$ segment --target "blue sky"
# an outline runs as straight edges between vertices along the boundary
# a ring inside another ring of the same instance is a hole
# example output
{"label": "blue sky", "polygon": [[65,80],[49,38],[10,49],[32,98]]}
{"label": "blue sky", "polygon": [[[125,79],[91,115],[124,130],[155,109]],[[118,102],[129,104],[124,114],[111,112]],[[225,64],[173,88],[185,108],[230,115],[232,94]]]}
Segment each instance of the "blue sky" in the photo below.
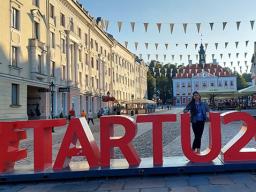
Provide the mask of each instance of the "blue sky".
{"label": "blue sky", "polygon": [[[79,0],[93,17],[102,17],[109,21],[109,25],[108,32],[112,34],[122,44],[127,41],[129,50],[138,55],[142,54],[142,57],[147,63],[148,59],[148,54],[150,54],[150,59],[156,59],[156,54],[158,54],[158,61],[165,63],[180,63],[188,64],[188,54],[194,63],[197,62],[196,57],[199,47],[195,50],[195,44],[201,43],[201,33],[202,35],[203,44],[207,43],[208,47],[206,51],[207,57],[207,62],[212,62],[212,54],[223,67],[225,61],[227,66],[231,67],[231,61],[238,71],[239,70],[238,61],[244,73],[245,69],[245,60],[249,64],[250,69],[250,62],[253,51],[254,40],[256,42],[256,21],[254,30],[251,30],[250,21],[256,19],[255,14],[256,0],[174,0],[119,0]],[[117,21],[122,21],[123,25],[120,33],[118,32]],[[188,23],[187,32],[185,35],[183,28],[183,23]],[[197,31],[196,23],[201,23],[201,29],[199,35]],[[136,22],[134,33],[131,29],[130,22]],[[143,23],[149,23],[148,32],[145,32]],[[174,30],[171,35],[169,23],[174,23]],[[156,23],[162,23],[161,31],[159,34]],[[239,32],[237,30],[236,21],[241,21]],[[228,22],[224,32],[222,28],[223,22]],[[214,22],[213,30],[211,32],[209,23]],[[135,42],[138,42],[138,50],[135,49]],[[149,48],[145,49],[145,43],[149,43]],[[249,41],[248,47],[245,46],[245,41]],[[225,42],[229,42],[227,48],[225,48]],[[239,42],[237,49],[234,42]],[[215,43],[218,43],[218,48],[216,51]],[[158,43],[158,49],[155,48],[155,43]],[[168,49],[165,48],[165,43],[168,43]],[[166,60],[164,61],[163,54],[166,54]],[[231,59],[227,56],[231,52]],[[223,54],[223,59],[220,58],[220,54]],[[188,44],[187,50],[184,44]],[[248,53],[245,59],[244,53]],[[172,61],[172,55],[176,56]],[[182,60],[179,59],[182,54]],[[237,59],[237,53],[239,54]]]}

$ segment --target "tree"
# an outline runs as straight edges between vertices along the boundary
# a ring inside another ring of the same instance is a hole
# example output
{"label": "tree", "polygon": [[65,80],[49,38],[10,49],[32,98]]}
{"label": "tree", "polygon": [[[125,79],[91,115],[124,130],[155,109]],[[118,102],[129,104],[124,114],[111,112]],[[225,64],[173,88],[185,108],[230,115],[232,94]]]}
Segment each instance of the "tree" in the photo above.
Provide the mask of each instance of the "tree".
{"label": "tree", "polygon": [[247,82],[251,82],[252,81],[251,74],[249,73],[243,73],[242,76],[246,81]]}
{"label": "tree", "polygon": [[247,87],[248,85],[246,81],[243,76],[242,77],[239,73],[235,72],[235,74],[237,78],[237,89],[239,90]]}

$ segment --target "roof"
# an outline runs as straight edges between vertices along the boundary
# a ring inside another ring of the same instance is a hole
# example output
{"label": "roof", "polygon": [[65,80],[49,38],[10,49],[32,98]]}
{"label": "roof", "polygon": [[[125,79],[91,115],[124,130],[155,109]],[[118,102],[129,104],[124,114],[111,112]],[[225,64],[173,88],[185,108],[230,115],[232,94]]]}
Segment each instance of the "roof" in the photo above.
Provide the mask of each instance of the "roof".
{"label": "roof", "polygon": [[199,64],[190,64],[186,66],[180,67],[177,71],[176,77],[173,78],[191,78],[195,76],[199,76],[200,73],[205,72],[211,75],[221,77],[228,77],[233,75],[227,70],[222,67],[218,64],[210,63],[206,63],[208,64],[204,64],[203,66]]}

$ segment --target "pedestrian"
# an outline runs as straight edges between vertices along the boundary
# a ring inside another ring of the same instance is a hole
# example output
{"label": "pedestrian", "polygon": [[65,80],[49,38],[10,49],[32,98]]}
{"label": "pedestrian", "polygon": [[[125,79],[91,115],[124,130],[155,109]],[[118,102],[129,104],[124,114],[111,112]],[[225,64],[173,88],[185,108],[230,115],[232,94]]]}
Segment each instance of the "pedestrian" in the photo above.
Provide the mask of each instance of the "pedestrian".
{"label": "pedestrian", "polygon": [[88,125],[90,122],[91,121],[94,126],[93,115],[93,114],[91,110],[88,112]]}
{"label": "pedestrian", "polygon": [[207,103],[201,101],[201,97],[199,93],[196,91],[194,92],[193,93],[193,97],[189,104],[188,104],[184,110],[184,112],[186,112],[190,111],[192,127],[194,134],[194,139],[193,143],[192,148],[196,153],[200,153],[201,144],[201,140],[204,128],[205,121],[208,119],[208,115],[209,109]]}
{"label": "pedestrian", "polygon": [[72,117],[73,119],[75,116],[75,111],[73,107],[69,110],[68,120],[69,119],[70,121]]}
{"label": "pedestrian", "polygon": [[82,109],[81,116],[82,118],[83,116],[86,120],[86,112],[83,110]]}

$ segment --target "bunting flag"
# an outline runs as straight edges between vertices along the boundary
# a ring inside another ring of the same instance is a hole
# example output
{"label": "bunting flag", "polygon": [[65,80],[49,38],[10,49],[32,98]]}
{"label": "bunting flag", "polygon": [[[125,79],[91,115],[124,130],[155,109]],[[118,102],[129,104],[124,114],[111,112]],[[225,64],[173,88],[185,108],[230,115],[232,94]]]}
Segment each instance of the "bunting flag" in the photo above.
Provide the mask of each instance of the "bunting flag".
{"label": "bunting flag", "polygon": [[158,43],[155,43],[155,47],[157,51],[158,48]]}
{"label": "bunting flag", "polygon": [[168,43],[165,43],[166,51],[168,48]]}
{"label": "bunting flag", "polygon": [[247,65],[247,61],[245,61],[245,65],[248,67]]}
{"label": "bunting flag", "polygon": [[134,32],[135,26],[135,22],[130,22],[131,27],[132,31],[133,32]]}
{"label": "bunting flag", "polygon": [[233,61],[229,62],[231,63],[231,66],[233,66]]}
{"label": "bunting flag", "polygon": [[198,60],[198,54],[196,54],[196,60]]}
{"label": "bunting flag", "polygon": [[175,55],[172,55],[172,62],[174,59]]}
{"label": "bunting flag", "polygon": [[245,52],[244,55],[245,59],[247,56],[247,52]]}
{"label": "bunting flag", "polygon": [[180,62],[182,59],[182,55],[180,55]]}
{"label": "bunting flag", "polygon": [[212,54],[212,59],[214,59],[215,54]]}
{"label": "bunting flag", "polygon": [[188,46],[188,45],[189,44],[185,44],[186,50]]}
{"label": "bunting flag", "polygon": [[231,57],[231,53],[228,53],[229,60]]}
{"label": "bunting flag", "polygon": [[215,43],[215,47],[217,51],[218,48],[218,43]]}
{"label": "bunting flag", "polygon": [[197,48],[198,44],[195,44],[195,51]]}
{"label": "bunting flag", "polygon": [[223,54],[220,54],[220,58],[222,59],[223,58]]}
{"label": "bunting flag", "polygon": [[190,55],[188,55],[188,62],[190,59]]}
{"label": "bunting flag", "polygon": [[105,22],[104,26],[105,24],[105,29],[107,32],[109,25],[109,21],[107,20],[103,21]]}
{"label": "bunting flag", "polygon": [[208,43],[205,43],[205,49],[207,49],[208,45]]}
{"label": "bunting flag", "polygon": [[226,66],[226,62],[224,62],[224,68]]}
{"label": "bunting flag", "polygon": [[157,27],[160,34],[161,31],[161,26],[162,24],[161,23],[157,23]]}
{"label": "bunting flag", "polygon": [[164,54],[164,62],[166,59],[166,54]]}
{"label": "bunting flag", "polygon": [[[158,54],[156,54],[156,60],[158,60]],[[159,71],[160,73],[160,69],[159,67]]]}
{"label": "bunting flag", "polygon": [[237,61],[238,66],[240,66],[240,61]]}
{"label": "bunting flag", "polygon": [[150,54],[147,54],[148,60],[150,59]]}
{"label": "bunting flag", "polygon": [[225,42],[225,48],[227,48],[228,44],[228,42]]}
{"label": "bunting flag", "polygon": [[213,29],[214,23],[210,23],[211,32]]}
{"label": "bunting flag", "polygon": [[174,27],[174,23],[170,23],[170,29],[171,35],[173,33]]}
{"label": "bunting flag", "polygon": [[146,33],[147,32],[149,23],[144,23],[144,27]]}
{"label": "bunting flag", "polygon": [[255,21],[253,19],[252,21],[250,21],[252,31],[254,29],[254,25]]}
{"label": "bunting flag", "polygon": [[125,46],[127,49],[128,45],[128,42],[126,40],[125,42]]}
{"label": "bunting flag", "polygon": [[236,53],[236,58],[240,57],[239,56],[239,53]]}
{"label": "bunting flag", "polygon": [[241,22],[242,21],[238,21],[236,22],[237,28],[237,30],[239,30]]}
{"label": "bunting flag", "polygon": [[187,27],[187,23],[183,23],[184,34],[185,33],[186,35]]}
{"label": "bunting flag", "polygon": [[200,33],[201,23],[196,23],[196,25],[198,33]]}
{"label": "bunting flag", "polygon": [[248,39],[245,43],[246,47],[247,47],[249,42]]}
{"label": "bunting flag", "polygon": [[223,32],[225,30],[227,23],[228,22],[223,22]]}
{"label": "bunting flag", "polygon": [[177,48],[179,44],[176,44],[176,46]]}
{"label": "bunting flag", "polygon": [[135,48],[137,51],[138,46],[138,42],[135,42]]}
{"label": "bunting flag", "polygon": [[121,32],[122,25],[122,21],[118,21],[117,23],[119,32]]}
{"label": "bunting flag", "polygon": [[238,47],[239,42],[235,42],[236,48]]}
{"label": "bunting flag", "polygon": [[145,43],[145,46],[147,50],[148,48],[148,43]]}

